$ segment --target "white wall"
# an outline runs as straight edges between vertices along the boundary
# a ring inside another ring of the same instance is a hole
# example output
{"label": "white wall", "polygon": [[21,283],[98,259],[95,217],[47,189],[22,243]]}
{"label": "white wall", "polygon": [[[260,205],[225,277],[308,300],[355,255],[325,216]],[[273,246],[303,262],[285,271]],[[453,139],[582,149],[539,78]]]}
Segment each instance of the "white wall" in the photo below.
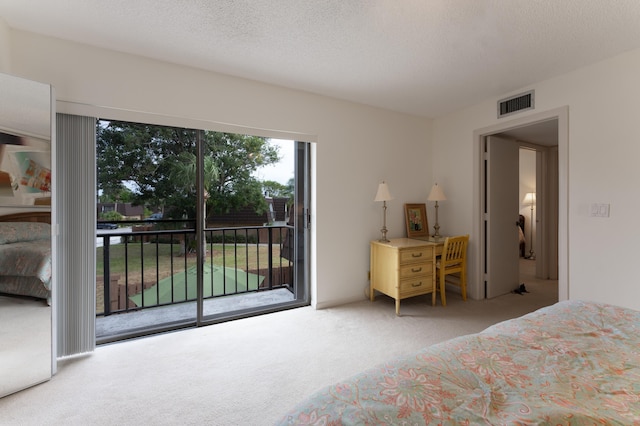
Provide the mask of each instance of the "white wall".
{"label": "white wall", "polygon": [[[215,74],[11,30],[9,56],[0,43],[0,56],[12,74],[52,84],[56,88],[59,112],[111,115],[114,119],[139,116],[165,125],[202,121],[215,130],[233,130],[245,125],[256,134],[291,137],[316,142],[314,228],[315,258],[313,284],[314,303],[321,307],[363,299],[368,267],[368,240],[378,238],[381,224],[381,207],[372,201],[379,180],[386,179],[396,200],[389,202],[388,219],[389,237],[404,235],[403,203],[424,201],[434,180],[444,187],[448,200],[439,204],[441,234],[471,233],[469,255],[472,262],[478,257],[478,236],[474,232],[477,209],[474,203],[478,182],[473,131],[498,124],[495,102],[510,93],[431,121],[300,92]],[[559,230],[568,236],[567,263],[559,265],[565,269],[571,299],[599,300],[640,309],[639,291],[633,279],[638,235],[635,213],[640,210],[640,198],[634,196],[640,172],[636,165],[640,152],[639,110],[636,100],[640,98],[640,49],[572,72],[513,92],[536,89],[536,109],[518,114],[516,119],[565,106],[569,107],[568,197],[567,229]],[[588,206],[594,202],[611,203],[610,218],[588,218]],[[477,271],[471,264],[470,287],[477,281]],[[433,217],[433,206],[429,203],[429,217]],[[143,115],[121,110],[143,111]]]}
{"label": "white wall", "polygon": [[105,118],[137,120],[170,125],[197,126],[214,130],[241,131],[257,135],[281,137],[315,142],[313,228],[314,258],[312,284],[313,305],[323,307],[364,299],[369,265],[369,241],[379,238],[382,221],[382,207],[373,201],[379,180],[386,180],[395,199],[388,203],[388,237],[404,236],[403,202],[423,202],[431,185],[430,152],[430,121],[423,119],[250,81],[44,37],[18,31],[11,31],[11,74],[52,84],[56,91],[58,112],[101,116]]}
{"label": "white wall", "polygon": [[[636,196],[640,173],[637,163],[640,156],[640,108],[636,100],[640,97],[640,50],[635,50],[564,75],[523,88],[514,94],[531,88],[536,90],[536,107],[534,111],[517,114],[520,118],[565,106],[569,108],[568,179],[568,198],[560,201],[568,206],[567,228],[558,231],[568,235],[568,252],[566,265],[560,265],[568,278],[569,298],[600,301],[640,309],[640,288],[635,281],[639,235],[636,215],[640,208],[640,197]],[[473,229],[476,211],[474,204],[474,189],[478,180],[475,167],[473,134],[475,130],[499,124],[495,114],[497,100],[511,94],[511,92],[464,110],[434,120],[433,152],[438,153],[438,161],[433,163],[434,174],[450,177],[456,185],[455,202],[441,204],[442,216],[451,219],[443,224],[445,234],[453,230]],[[593,218],[588,216],[588,207],[593,202],[611,203],[611,214],[609,218]],[[455,174],[446,171],[461,162]],[[478,249],[472,246],[469,254],[477,257]],[[478,241],[477,235],[472,235],[472,240]],[[477,275],[469,279],[476,281]]]}
{"label": "white wall", "polygon": [[0,72],[8,73],[10,69],[10,37],[11,31],[5,21],[0,16]]}

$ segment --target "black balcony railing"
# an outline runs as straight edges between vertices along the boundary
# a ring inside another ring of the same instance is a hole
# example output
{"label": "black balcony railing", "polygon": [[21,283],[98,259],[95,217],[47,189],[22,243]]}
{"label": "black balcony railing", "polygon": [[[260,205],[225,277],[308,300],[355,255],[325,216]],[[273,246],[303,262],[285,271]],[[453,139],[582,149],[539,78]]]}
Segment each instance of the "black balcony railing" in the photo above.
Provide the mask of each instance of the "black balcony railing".
{"label": "black balcony railing", "polygon": [[[97,244],[96,313],[102,316],[192,301],[197,299],[197,277],[196,240],[192,222],[163,220],[152,222],[118,222],[119,228],[99,232]],[[203,268],[203,298],[207,299],[284,288],[293,289],[292,256],[292,244],[293,227],[286,226],[270,226],[211,228],[205,229],[206,253]]]}

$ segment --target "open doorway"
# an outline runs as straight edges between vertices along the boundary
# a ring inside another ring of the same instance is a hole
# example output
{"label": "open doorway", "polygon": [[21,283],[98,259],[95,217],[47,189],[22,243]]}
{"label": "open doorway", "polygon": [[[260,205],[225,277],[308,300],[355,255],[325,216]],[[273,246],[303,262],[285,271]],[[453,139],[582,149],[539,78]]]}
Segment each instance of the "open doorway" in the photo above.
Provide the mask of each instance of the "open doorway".
{"label": "open doorway", "polygon": [[[502,169],[504,165],[519,161],[519,147],[525,147],[535,154],[535,176],[529,184],[529,191],[537,194],[532,218],[531,209],[524,215],[528,222],[526,231],[529,236],[525,256],[511,256],[509,262],[523,262],[524,257],[531,257],[530,250],[536,254],[533,259],[527,259],[526,279],[543,280],[551,279],[557,282],[557,300],[565,300],[568,295],[568,281],[566,277],[566,213],[567,209],[566,188],[566,156],[568,140],[567,128],[568,112],[566,108],[555,110],[481,129],[475,132],[478,150],[480,184],[477,201],[478,234],[480,238],[478,262],[479,281],[476,290],[480,297],[493,297],[515,289],[522,282],[519,275],[520,268],[503,267],[493,254],[492,247],[501,246],[502,242],[492,240],[492,229],[510,229],[514,232],[502,232],[509,240],[505,245],[512,245],[510,241],[515,240],[514,246],[518,247],[518,222],[519,211],[527,207],[522,204],[526,192],[520,197],[521,190],[515,189],[509,203],[513,215],[507,214],[504,224],[492,220],[497,208],[491,211],[493,194],[501,193],[499,186],[491,188],[492,162],[496,169]],[[509,160],[502,157],[502,149],[491,152],[491,139],[500,139],[500,146],[511,146]],[[510,270],[511,276],[497,293],[491,283],[502,282],[497,278],[505,270]],[[519,181],[517,165],[513,177],[504,181]],[[501,156],[492,155],[499,151]]]}
{"label": "open doorway", "polygon": [[[510,130],[499,134],[503,138],[509,139],[519,146],[519,189],[518,193],[519,207],[519,218],[524,238],[524,246],[520,253],[520,275],[541,280],[558,280],[558,163],[558,119],[551,119]],[[522,276],[519,282],[525,281]]]}

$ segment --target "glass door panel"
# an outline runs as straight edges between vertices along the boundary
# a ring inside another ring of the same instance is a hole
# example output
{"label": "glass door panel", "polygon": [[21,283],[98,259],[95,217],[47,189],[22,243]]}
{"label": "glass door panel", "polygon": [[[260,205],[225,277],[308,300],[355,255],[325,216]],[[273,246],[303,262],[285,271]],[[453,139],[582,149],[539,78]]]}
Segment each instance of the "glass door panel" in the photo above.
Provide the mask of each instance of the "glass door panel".
{"label": "glass door panel", "polygon": [[195,250],[195,183],[196,130],[102,119],[97,124],[97,187],[96,276],[96,338],[99,343],[147,334],[196,324],[196,284],[193,278],[197,269]]}
{"label": "glass door panel", "polygon": [[[203,227],[203,292],[202,324],[221,321],[273,311],[294,305],[307,304],[307,281],[304,273],[306,262],[303,248],[306,243],[304,216],[308,175],[308,163],[300,160],[299,147],[306,151],[306,143],[290,141],[275,141],[253,136],[218,133],[212,135],[205,132],[202,164],[199,165],[206,175],[218,173],[217,186],[207,184],[207,176],[204,180],[204,193],[209,197],[205,200],[202,214],[206,218]],[[289,159],[277,162],[278,173],[264,171],[262,158]],[[234,175],[237,180],[232,183],[224,183],[219,177]],[[211,156],[211,164],[217,164],[220,168],[215,172],[206,163]],[[270,180],[270,176],[285,176],[286,182]],[[284,155],[279,152],[273,158],[273,148],[289,150]],[[220,146],[235,146],[235,149],[220,150]]]}
{"label": "glass door panel", "polygon": [[[104,296],[97,303],[98,343],[178,328],[205,324],[262,313],[309,303],[308,278],[308,242],[309,144],[304,142],[278,141],[256,136],[104,120],[100,120],[98,127],[98,170],[97,293]],[[270,180],[274,170],[285,171],[280,181]]]}

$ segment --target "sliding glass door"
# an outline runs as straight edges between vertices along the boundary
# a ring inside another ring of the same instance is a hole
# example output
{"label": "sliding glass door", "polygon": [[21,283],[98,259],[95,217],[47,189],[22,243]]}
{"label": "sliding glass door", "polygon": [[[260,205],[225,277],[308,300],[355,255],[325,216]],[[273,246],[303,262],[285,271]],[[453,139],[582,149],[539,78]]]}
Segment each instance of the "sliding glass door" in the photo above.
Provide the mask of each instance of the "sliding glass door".
{"label": "sliding glass door", "polygon": [[[251,166],[228,158],[220,158],[221,146],[233,144],[225,134],[209,135],[203,131],[200,141],[197,187],[200,195],[198,202],[200,209],[198,213],[199,263],[202,267],[198,278],[202,280],[202,297],[198,299],[198,324],[207,324],[310,304],[308,271],[310,175],[309,170],[309,143],[279,140],[280,147],[291,151],[291,155],[284,156],[293,162],[280,165],[292,173],[287,185],[269,180],[263,186],[260,198],[252,204],[253,213],[265,218],[262,224],[243,223],[252,212],[245,209],[232,208],[233,202],[228,191],[239,192],[249,191],[241,186],[252,172]],[[236,175],[236,187],[231,190],[220,176]],[[207,184],[208,176],[217,174],[219,187],[213,188]],[[246,136],[242,143],[247,146],[252,146],[262,138]],[[215,163],[219,169],[213,171]]]}
{"label": "sliding glass door", "polygon": [[[309,304],[308,264],[309,228],[309,142],[277,141],[258,136],[101,120],[97,123],[98,151],[97,295],[103,295],[96,305],[97,339],[99,343],[184,327],[214,323]],[[289,179],[271,180],[272,173],[260,174],[269,168],[291,174]]]}

